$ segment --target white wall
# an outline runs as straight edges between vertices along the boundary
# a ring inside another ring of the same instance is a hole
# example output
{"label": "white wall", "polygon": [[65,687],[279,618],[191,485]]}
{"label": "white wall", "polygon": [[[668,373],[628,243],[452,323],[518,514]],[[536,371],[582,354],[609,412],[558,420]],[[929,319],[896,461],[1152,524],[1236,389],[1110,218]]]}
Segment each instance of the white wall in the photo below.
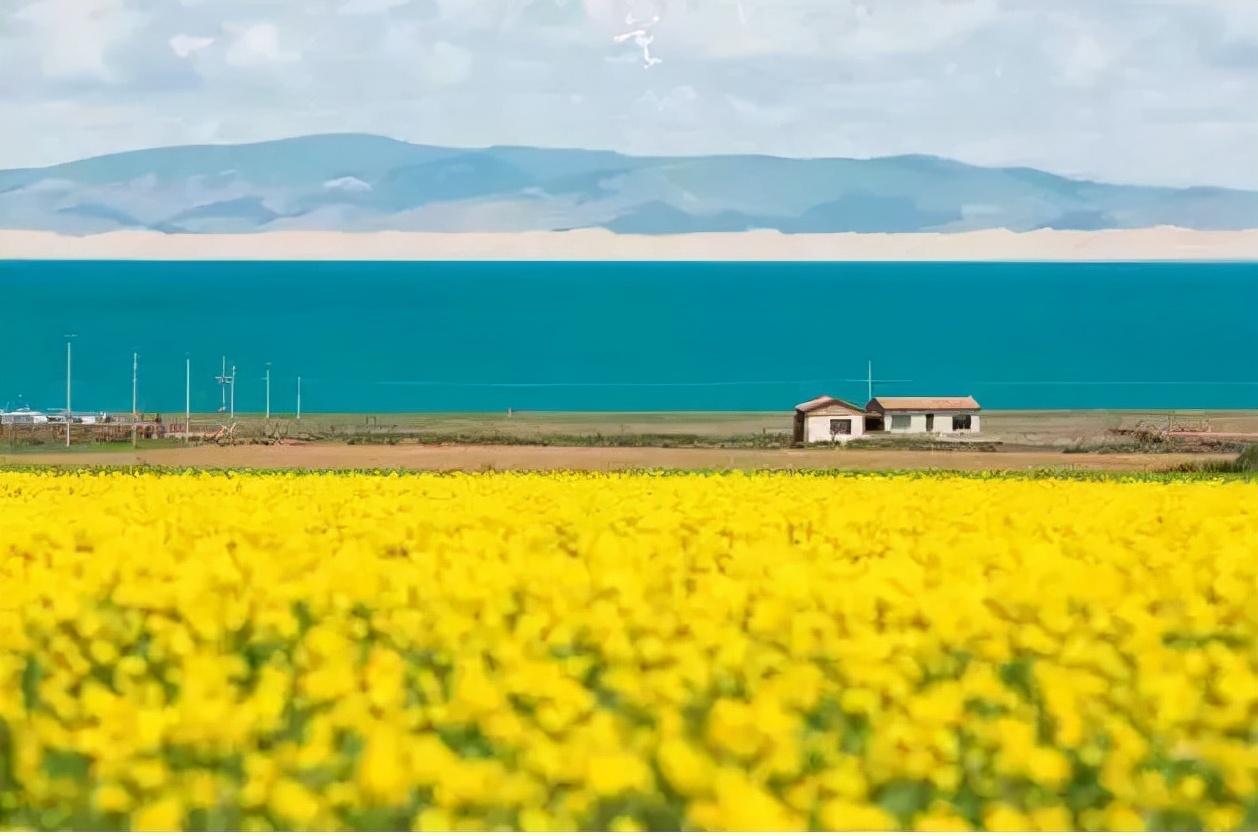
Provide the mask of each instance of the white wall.
{"label": "white wall", "polygon": [[[884,429],[889,432],[902,433],[926,433],[926,412],[919,413],[887,413],[884,420]],[[940,434],[953,434],[952,425],[952,416],[966,414],[958,411],[933,412],[934,418],[933,432]],[[957,430],[956,434],[968,433],[973,434],[980,432],[980,416],[970,412],[971,416],[971,430]],[[893,427],[893,419],[897,417],[909,417],[909,424],[908,428]]]}
{"label": "white wall", "polygon": [[[925,433],[925,414],[905,413],[886,413],[884,419],[884,429],[889,432],[902,433]],[[907,418],[910,426],[898,426],[899,422],[903,421]]]}
{"label": "white wall", "polygon": [[824,414],[824,409],[822,412],[808,414],[805,418],[805,426],[804,437],[805,443],[831,443],[830,424],[831,419],[846,419],[852,422],[852,430],[851,435],[836,435],[833,440],[844,442],[863,435],[865,431],[864,415],[857,415],[836,413],[832,414]]}

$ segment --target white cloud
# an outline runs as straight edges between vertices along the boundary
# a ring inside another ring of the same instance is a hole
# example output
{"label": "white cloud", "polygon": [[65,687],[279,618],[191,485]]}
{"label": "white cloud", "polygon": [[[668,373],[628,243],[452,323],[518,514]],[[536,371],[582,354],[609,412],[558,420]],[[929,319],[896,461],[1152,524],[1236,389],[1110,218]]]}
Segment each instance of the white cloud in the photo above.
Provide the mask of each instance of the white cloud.
{"label": "white cloud", "polygon": [[1103,72],[1109,68],[1114,57],[1097,38],[1085,33],[1079,36],[1070,50],[1063,53],[1060,60],[1060,73],[1067,82],[1078,85],[1087,85],[1096,83]]}
{"label": "white cloud", "polygon": [[737,115],[746,122],[757,125],[787,127],[798,118],[798,114],[792,106],[779,106],[756,103],[733,95],[729,95],[725,98]]}
{"label": "white cloud", "polygon": [[243,29],[227,51],[225,59],[230,66],[241,67],[251,67],[275,63],[295,62],[301,59],[300,54],[294,51],[286,51],[281,48],[279,29],[274,23],[259,23]]}
{"label": "white cloud", "polygon": [[[597,147],[652,154],[744,152],[809,157],[928,153],[989,165],[1022,164],[1116,181],[1258,187],[1258,7],[1248,0],[676,0],[178,0],[0,0],[0,168],[39,165],[118,150],[188,142],[240,142],[311,133],[355,131],[443,145],[523,144]],[[629,8],[639,17],[661,14],[651,51],[666,62],[644,73],[639,52],[612,44]]]}
{"label": "white cloud", "polygon": [[345,0],[336,9],[337,14],[346,16],[375,14],[386,11],[391,8],[405,5],[409,0]]}
{"label": "white cloud", "polygon": [[199,52],[214,43],[215,38],[203,37],[197,37],[180,34],[169,39],[168,43],[172,51],[181,58],[187,58]]}
{"label": "white cloud", "polygon": [[44,74],[49,78],[66,79],[92,78],[109,81],[115,78],[106,61],[106,52],[144,23],[144,17],[128,9],[123,0],[36,0],[20,7],[15,16],[18,21],[29,24],[32,31],[31,36]]}
{"label": "white cloud", "polygon": [[440,41],[428,46],[422,45],[417,49],[416,62],[423,79],[430,85],[437,88],[453,86],[465,80],[469,75],[473,62],[473,55],[469,50],[447,42]]}

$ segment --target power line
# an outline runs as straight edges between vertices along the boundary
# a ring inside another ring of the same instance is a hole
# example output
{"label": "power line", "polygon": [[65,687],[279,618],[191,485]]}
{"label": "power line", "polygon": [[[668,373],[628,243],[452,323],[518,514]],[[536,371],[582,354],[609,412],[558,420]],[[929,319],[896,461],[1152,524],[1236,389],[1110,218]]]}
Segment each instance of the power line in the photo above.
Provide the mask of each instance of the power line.
{"label": "power line", "polygon": [[1080,386],[1219,386],[1258,386],[1258,381],[1029,381],[977,381],[973,385],[996,386],[1065,386],[1069,385]]}
{"label": "power line", "polygon": [[373,385],[405,387],[505,388],[628,388],[687,387],[725,387],[763,385],[781,385],[834,382],[834,378],[816,378],[818,379],[794,380],[721,381],[713,382],[608,382],[604,383],[596,382],[481,382],[477,383],[436,381],[378,381]]}

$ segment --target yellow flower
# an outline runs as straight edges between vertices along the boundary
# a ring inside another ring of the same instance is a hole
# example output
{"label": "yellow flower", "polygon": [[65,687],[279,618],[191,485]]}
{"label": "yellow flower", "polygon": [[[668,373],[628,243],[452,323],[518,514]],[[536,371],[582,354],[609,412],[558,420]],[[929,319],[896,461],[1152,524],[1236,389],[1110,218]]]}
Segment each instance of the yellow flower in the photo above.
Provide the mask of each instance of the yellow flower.
{"label": "yellow flower", "polygon": [[613,797],[623,794],[649,791],[651,783],[651,774],[645,763],[631,755],[617,754],[593,756],[589,761],[586,782],[587,787],[596,795],[602,797]]}
{"label": "yellow flower", "polygon": [[116,784],[106,784],[97,789],[94,798],[95,806],[102,811],[110,813],[119,813],[128,811],[132,806],[133,802],[129,793],[122,787]]}
{"label": "yellow flower", "polygon": [[1030,822],[1026,816],[1014,809],[1004,804],[994,804],[986,811],[983,818],[984,829],[994,832],[1014,832],[1031,830]]}
{"label": "yellow flower", "polygon": [[452,817],[448,812],[437,808],[427,807],[418,813],[412,825],[413,829],[420,832],[437,832],[454,830]]}
{"label": "yellow flower", "polygon": [[1229,832],[1236,831],[1244,820],[1245,812],[1242,808],[1232,805],[1228,805],[1206,810],[1203,814],[1203,824],[1208,831],[1215,832]]}
{"label": "yellow flower", "polygon": [[657,760],[662,774],[676,792],[684,796],[691,797],[697,796],[711,789],[714,777],[714,767],[709,757],[680,738],[671,738],[662,743],[657,754]]}
{"label": "yellow flower", "polygon": [[757,724],[755,714],[751,706],[728,699],[721,699],[714,704],[709,715],[707,738],[710,743],[739,758],[749,758],[755,755],[762,745],[763,737]]}
{"label": "yellow flower", "polygon": [[[927,782],[944,798],[972,793],[989,830],[1140,829],[1160,811],[1182,811],[1217,829],[1243,824],[1243,804],[1217,802],[1201,777],[1172,782],[1144,765],[1167,754],[1220,776],[1228,798],[1250,798],[1258,788],[1258,753],[1240,737],[1258,697],[1258,659],[1244,640],[1257,634],[1258,565],[1244,545],[1258,540],[1252,481],[1168,477],[1104,479],[792,474],[335,474],[0,471],[0,719],[20,784],[1,791],[0,808],[25,822],[50,811],[129,816],[131,825],[174,830],[234,803],[242,828],[343,829],[433,799],[409,824],[426,829],[588,830],[611,798],[683,807],[685,828],[783,830],[815,825],[894,830],[897,820],[870,800],[894,783]],[[1053,804],[1071,778],[1072,755],[1095,769],[1114,803],[1075,811]],[[962,828],[959,811],[943,800],[911,815],[917,830]],[[646,825],[629,813],[616,828]]]}
{"label": "yellow flower", "polygon": [[803,823],[802,818],[783,804],[769,792],[748,779],[740,770],[726,768],[718,771],[714,783],[715,802],[724,830],[799,830]]}
{"label": "yellow flower", "polygon": [[1181,782],[1178,787],[1178,791],[1184,798],[1190,802],[1197,802],[1205,795],[1207,788],[1205,781],[1200,777],[1196,775],[1190,775]]}
{"label": "yellow flower", "polygon": [[301,784],[291,779],[282,778],[275,783],[271,791],[269,806],[272,811],[292,827],[298,829],[307,828],[318,816],[320,809],[319,799]]}
{"label": "yellow flower", "polygon": [[1106,828],[1113,831],[1126,832],[1138,832],[1146,829],[1143,817],[1134,809],[1130,806],[1119,802],[1112,802],[1104,812],[1104,820]]}
{"label": "yellow flower", "polygon": [[840,800],[833,800],[823,805],[820,811],[820,821],[825,829],[833,831],[892,831],[898,829],[895,819],[886,811],[876,805],[852,803]]}
{"label": "yellow flower", "polygon": [[90,654],[95,661],[100,664],[106,666],[114,662],[118,657],[118,650],[111,642],[101,639],[94,639],[91,643],[89,649]]}
{"label": "yellow flower", "polygon": [[169,778],[169,770],[163,762],[153,759],[145,759],[133,762],[130,769],[130,776],[141,789],[148,790],[154,790],[164,785]]}
{"label": "yellow flower", "polygon": [[136,810],[131,816],[130,825],[132,830],[145,832],[156,831],[178,831],[183,829],[185,810],[180,800],[172,796],[167,796],[146,805]]}
{"label": "yellow flower", "polygon": [[862,764],[854,759],[841,760],[833,766],[819,775],[818,780],[823,788],[843,800],[855,802],[863,801],[867,798],[869,790],[868,782],[863,772]]}
{"label": "yellow flower", "polygon": [[1031,811],[1029,815],[1034,830],[1044,832],[1055,832],[1072,831],[1076,829],[1073,823],[1073,818],[1069,809],[1061,806],[1039,808]]}
{"label": "yellow flower", "polygon": [[1037,747],[1028,755],[1026,763],[1026,771],[1029,778],[1039,784],[1049,789],[1056,790],[1070,779],[1071,769],[1068,759],[1060,752],[1048,748]]}
{"label": "yellow flower", "polygon": [[971,832],[973,829],[969,822],[954,813],[930,813],[914,818],[914,830],[918,832]]}
{"label": "yellow flower", "polygon": [[370,803],[385,807],[395,806],[404,802],[409,793],[408,777],[405,771],[400,742],[395,732],[381,729],[371,735],[358,762],[357,781],[364,798]]}

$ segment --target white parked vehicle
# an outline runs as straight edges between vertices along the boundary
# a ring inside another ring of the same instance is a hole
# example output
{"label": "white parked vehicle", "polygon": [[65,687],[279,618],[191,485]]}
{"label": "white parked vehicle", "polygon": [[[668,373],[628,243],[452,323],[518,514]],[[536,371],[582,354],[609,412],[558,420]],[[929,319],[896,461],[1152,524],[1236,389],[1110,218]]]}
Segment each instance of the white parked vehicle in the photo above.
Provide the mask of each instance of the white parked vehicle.
{"label": "white parked vehicle", "polygon": [[32,410],[28,406],[11,411],[0,411],[0,424],[41,424],[49,422],[49,418],[46,414]]}

